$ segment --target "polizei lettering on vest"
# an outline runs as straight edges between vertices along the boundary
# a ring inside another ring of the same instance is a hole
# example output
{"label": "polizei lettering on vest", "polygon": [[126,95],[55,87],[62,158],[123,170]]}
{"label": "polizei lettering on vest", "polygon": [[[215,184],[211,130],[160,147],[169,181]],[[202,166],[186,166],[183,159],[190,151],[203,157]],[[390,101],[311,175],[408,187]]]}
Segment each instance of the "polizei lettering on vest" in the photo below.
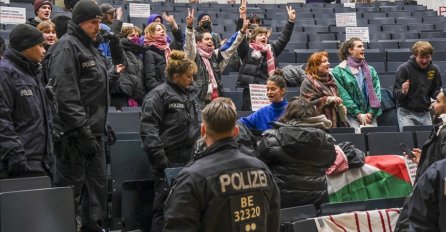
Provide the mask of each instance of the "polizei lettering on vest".
{"label": "polizei lettering on vest", "polygon": [[242,171],[238,171],[230,173],[221,174],[219,177],[221,188],[221,193],[241,191],[251,190],[260,188],[264,188],[268,187],[267,184],[267,180],[265,172],[262,170],[246,170]]}

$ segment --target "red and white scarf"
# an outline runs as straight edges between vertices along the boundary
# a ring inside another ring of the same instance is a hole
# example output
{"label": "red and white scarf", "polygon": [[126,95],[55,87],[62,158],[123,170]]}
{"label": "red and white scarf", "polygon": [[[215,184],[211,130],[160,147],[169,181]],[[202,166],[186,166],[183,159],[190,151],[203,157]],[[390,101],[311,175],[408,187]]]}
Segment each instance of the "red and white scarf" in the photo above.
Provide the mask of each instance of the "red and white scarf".
{"label": "red and white scarf", "polygon": [[170,56],[171,50],[165,36],[152,36],[148,37],[145,37],[144,40],[144,45],[147,46],[153,46],[163,51],[164,51],[165,58],[166,62],[167,63]]}
{"label": "red and white scarf", "polygon": [[210,62],[210,58],[212,57],[214,50],[212,47],[209,47],[205,45],[197,45],[197,49],[198,53],[203,59],[202,58],[203,62],[204,63],[208,73],[209,81],[208,89],[206,97],[207,100],[212,100],[218,97],[218,85],[214,75],[214,71]]}
{"label": "red and white scarf", "polygon": [[275,65],[275,61],[271,47],[269,44],[265,45],[263,45],[255,43],[250,43],[249,45],[253,50],[261,53],[266,54],[267,68],[267,70],[270,77],[274,72],[276,68]]}

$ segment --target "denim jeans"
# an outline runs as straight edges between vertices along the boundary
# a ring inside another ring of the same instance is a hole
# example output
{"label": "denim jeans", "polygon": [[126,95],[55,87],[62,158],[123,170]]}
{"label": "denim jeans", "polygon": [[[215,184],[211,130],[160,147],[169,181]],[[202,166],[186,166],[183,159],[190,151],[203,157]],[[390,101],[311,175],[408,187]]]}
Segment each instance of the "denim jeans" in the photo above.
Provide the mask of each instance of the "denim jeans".
{"label": "denim jeans", "polygon": [[397,109],[398,121],[401,132],[404,126],[425,125],[432,125],[432,118],[429,111],[423,112],[418,112],[412,111],[402,107],[398,107]]}

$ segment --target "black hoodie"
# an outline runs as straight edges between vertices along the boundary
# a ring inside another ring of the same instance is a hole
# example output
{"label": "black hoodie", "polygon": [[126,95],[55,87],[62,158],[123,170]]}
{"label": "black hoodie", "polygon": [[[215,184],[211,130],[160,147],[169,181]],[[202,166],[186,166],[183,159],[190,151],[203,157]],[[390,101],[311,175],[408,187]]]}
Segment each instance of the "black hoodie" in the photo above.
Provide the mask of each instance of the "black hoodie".
{"label": "black hoodie", "polygon": [[[421,69],[417,63],[414,56],[411,56],[408,61],[399,66],[395,74],[394,95],[398,102],[398,106],[417,112],[427,112],[431,102],[430,98],[435,98],[442,85],[440,71],[437,65],[436,65],[431,62],[425,69]],[[403,94],[401,90],[402,85],[406,80],[410,80],[409,90],[407,94]]]}

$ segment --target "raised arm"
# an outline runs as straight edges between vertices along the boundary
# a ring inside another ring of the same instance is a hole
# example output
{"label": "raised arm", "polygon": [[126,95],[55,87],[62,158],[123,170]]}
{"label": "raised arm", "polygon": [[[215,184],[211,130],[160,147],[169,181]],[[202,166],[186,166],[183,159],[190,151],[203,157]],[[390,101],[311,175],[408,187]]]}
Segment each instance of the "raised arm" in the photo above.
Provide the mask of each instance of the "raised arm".
{"label": "raised arm", "polygon": [[184,51],[187,57],[192,60],[195,60],[197,50],[196,48],[195,35],[195,31],[193,27],[194,15],[194,9],[192,9],[192,10],[188,8],[188,15],[186,19],[187,24],[186,29],[186,37],[184,47]]}
{"label": "raised arm", "polygon": [[281,54],[281,53],[285,48],[291,37],[293,29],[296,16],[295,10],[290,6],[288,7],[287,5],[288,19],[288,20],[282,32],[282,33],[278,39],[272,42],[271,41],[271,46],[274,53],[276,57]]}

